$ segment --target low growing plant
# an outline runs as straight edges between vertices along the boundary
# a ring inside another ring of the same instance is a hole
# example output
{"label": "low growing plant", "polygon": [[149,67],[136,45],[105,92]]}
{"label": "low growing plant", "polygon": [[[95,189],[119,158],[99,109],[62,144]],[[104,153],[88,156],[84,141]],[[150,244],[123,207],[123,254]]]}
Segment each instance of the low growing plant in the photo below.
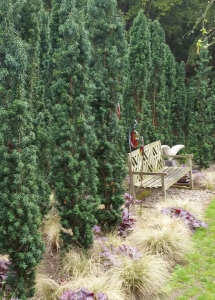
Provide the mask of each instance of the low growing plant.
{"label": "low growing plant", "polygon": [[45,300],[43,299],[50,300],[55,300],[55,294],[59,287],[59,284],[53,279],[41,273],[37,273],[35,283],[35,292],[34,297],[33,297],[28,300]]}
{"label": "low growing plant", "polygon": [[[108,297],[105,299],[114,300],[127,300],[127,298],[122,287],[122,282],[119,277],[118,277],[112,272],[104,270],[104,267],[100,267],[98,264],[98,268],[93,269],[87,276],[81,276],[77,278],[70,281],[65,282],[61,285],[60,285],[56,295],[60,299],[64,292],[69,291],[76,291],[82,289],[83,287],[94,294],[95,296],[102,292],[102,293]],[[85,300],[89,298],[84,298]]]}
{"label": "low growing plant", "polygon": [[168,215],[173,218],[179,218],[188,225],[191,230],[194,230],[201,227],[206,228],[208,225],[204,222],[198,219],[196,215],[188,211],[181,208],[169,207],[165,208],[164,208],[160,211],[164,214]]}
{"label": "low growing plant", "polygon": [[110,248],[105,247],[107,246],[101,245],[102,253],[101,251],[100,256],[104,258],[105,260],[104,264],[109,266],[110,265],[120,265],[120,256],[126,256],[131,258],[132,259],[137,260],[141,258],[142,257],[141,253],[134,247],[123,244],[115,248],[111,245],[110,244]]}
{"label": "low growing plant", "polygon": [[5,260],[0,260],[0,288],[3,288],[4,284],[8,274],[10,262]]}
{"label": "low growing plant", "polygon": [[131,214],[127,208],[126,207],[123,211],[122,216],[122,222],[120,224],[118,228],[118,232],[121,236],[125,236],[129,231],[133,231],[135,222],[136,222],[136,220]]}
{"label": "low growing plant", "polygon": [[[1,259],[0,260],[0,291],[0,296],[1,296],[3,292],[4,296],[7,294],[7,288],[5,287],[6,281],[6,280],[8,277],[10,269],[10,266],[11,264],[9,260]],[[21,300],[17,298],[16,298],[12,298],[9,300]],[[4,297],[4,298],[1,299],[4,300],[9,299]],[[9,289],[10,291],[10,288]]]}
{"label": "low growing plant", "polygon": [[95,293],[89,291],[85,288],[80,288],[82,289],[74,290],[75,291],[69,290],[65,291],[61,297],[60,296],[60,300],[96,300],[108,300],[108,296],[101,292],[95,294]]}
{"label": "low growing plant", "polygon": [[168,265],[162,258],[158,256],[148,255],[144,254],[139,260],[134,260],[127,256],[121,256],[119,265],[112,268],[113,275],[118,277],[122,282],[123,287],[127,296],[126,299],[133,300],[139,299],[150,300],[155,298],[166,281],[168,277]]}
{"label": "low growing plant", "polygon": [[87,274],[88,274],[92,267],[92,260],[85,255],[82,250],[83,249],[75,248],[71,248],[70,251],[65,254],[62,260],[62,267],[64,276],[66,274],[67,274],[72,277],[74,277],[76,278],[80,276],[84,276]]}
{"label": "low growing plant", "polygon": [[177,208],[181,208],[190,212],[193,214],[197,215],[200,219],[202,219],[204,215],[204,211],[203,207],[202,202],[198,202],[198,205],[196,205],[196,202],[188,198],[184,199],[178,198],[168,198],[164,201],[160,201],[162,202],[157,203],[155,207],[156,207],[160,215],[160,212],[162,209],[172,207]]}
{"label": "low growing plant", "polygon": [[192,242],[190,238],[190,232],[189,228],[178,219],[173,219],[168,216],[162,216],[161,213],[158,217],[153,220],[148,221],[148,224],[140,224],[134,232],[127,238],[128,242],[133,244],[143,253],[144,251],[153,254],[159,255],[161,256],[173,266],[176,262],[180,262],[184,260],[186,254],[192,250]]}

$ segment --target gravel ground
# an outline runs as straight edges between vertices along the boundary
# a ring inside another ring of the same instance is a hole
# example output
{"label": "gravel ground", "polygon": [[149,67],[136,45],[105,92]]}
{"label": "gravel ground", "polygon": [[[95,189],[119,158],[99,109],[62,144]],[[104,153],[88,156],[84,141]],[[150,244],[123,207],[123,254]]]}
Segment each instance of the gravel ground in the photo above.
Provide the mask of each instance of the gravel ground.
{"label": "gravel ground", "polygon": [[[194,180],[194,188],[195,189],[191,190],[182,186],[169,188],[166,192],[166,197],[167,199],[171,198],[184,199],[193,201],[201,203],[203,209],[206,209],[208,205],[215,197],[215,165],[213,165],[205,172],[197,171],[193,174]],[[158,190],[154,189],[150,195],[143,198],[141,198],[141,193],[142,195],[144,189],[136,188],[136,194],[138,199],[142,201],[143,206],[148,207],[153,207],[154,204],[163,200],[162,191],[158,189]],[[130,180],[128,175],[124,183],[124,186],[127,192],[130,193]],[[207,190],[207,183],[212,181],[213,190]]]}
{"label": "gravel ground", "polygon": [[[179,199],[184,199],[192,201],[194,201],[197,203],[201,203],[201,204],[205,210],[206,208],[211,201],[215,198],[215,193],[214,191],[204,190],[195,189],[193,190],[181,188],[169,188],[166,192],[166,198]],[[152,192],[152,195],[148,196],[145,197],[143,201],[144,206],[151,207],[158,202],[162,201],[163,199],[162,195],[162,191],[158,190],[157,192],[156,190]],[[138,195],[138,190],[137,193]]]}

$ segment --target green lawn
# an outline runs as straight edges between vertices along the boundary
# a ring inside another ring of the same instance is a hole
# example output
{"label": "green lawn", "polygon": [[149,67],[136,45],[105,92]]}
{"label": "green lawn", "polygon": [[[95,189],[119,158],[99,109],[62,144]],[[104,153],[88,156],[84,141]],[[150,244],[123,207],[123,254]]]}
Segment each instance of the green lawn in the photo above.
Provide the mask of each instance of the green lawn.
{"label": "green lawn", "polygon": [[193,236],[194,241],[196,246],[196,251],[188,256],[188,262],[183,266],[177,266],[172,276],[170,286],[172,291],[168,298],[169,299],[186,300],[190,299],[201,300],[215,300],[215,198],[210,204],[205,213],[206,221],[209,226],[207,229],[198,229]]}

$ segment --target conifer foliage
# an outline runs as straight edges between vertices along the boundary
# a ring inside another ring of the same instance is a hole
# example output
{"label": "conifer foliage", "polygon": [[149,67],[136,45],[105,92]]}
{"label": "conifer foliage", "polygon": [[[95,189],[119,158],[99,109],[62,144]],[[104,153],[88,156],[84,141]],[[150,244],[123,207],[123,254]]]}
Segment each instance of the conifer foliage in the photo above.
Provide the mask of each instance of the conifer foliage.
{"label": "conifer foliage", "polygon": [[123,129],[119,117],[116,112],[117,105],[121,105],[121,110],[123,113],[123,105],[122,107],[125,63],[124,57],[127,51],[122,17],[118,15],[116,0],[105,1],[95,0],[89,0],[87,4],[87,26],[93,51],[93,56],[90,63],[90,74],[95,86],[92,105],[95,118],[95,131],[98,139],[99,145],[95,153],[95,157],[98,163],[98,174],[99,178],[98,191],[99,196],[104,208],[99,210],[97,215],[100,223],[109,227],[115,226],[121,218],[121,207],[124,202],[122,184],[126,173],[125,164],[125,156],[123,152]]}
{"label": "conifer foliage", "polygon": [[188,129],[188,127],[186,123],[187,115],[187,89],[185,83],[185,66],[184,62],[179,63],[181,64],[176,64],[175,88],[171,103],[171,117],[172,139],[172,145],[178,144],[182,144],[185,145],[185,136]]}
{"label": "conifer foliage", "polygon": [[142,10],[140,11],[135,19],[132,27],[130,33],[130,42],[128,50],[129,76],[126,92],[125,103],[126,119],[129,128],[134,120],[137,120],[138,126],[139,133],[143,135],[147,142],[149,132],[151,131],[151,124],[150,105],[147,99],[148,92],[148,88],[151,77],[151,45],[150,34],[147,20]]}
{"label": "conifer foliage", "polygon": [[153,130],[151,134],[151,140],[155,140],[160,139],[162,143],[166,143],[171,131],[170,122],[171,93],[174,88],[175,67],[175,63],[174,58],[169,48],[165,43],[165,36],[164,32],[157,19],[150,24],[151,41],[151,45],[152,67],[148,98],[151,104],[152,120]]}
{"label": "conifer foliage", "polygon": [[0,188],[1,192],[0,197],[1,204],[0,217],[0,254],[8,254],[11,262],[10,267],[10,273],[7,280],[11,287],[13,295],[24,300],[33,294],[33,289],[36,267],[42,258],[44,248],[39,231],[41,224],[41,215],[39,206],[40,200],[37,183],[37,149],[35,145],[35,138],[31,106],[28,100],[28,91],[27,80],[28,67],[30,62],[28,52],[29,46],[28,41],[24,41],[18,26],[23,10],[24,1],[15,1],[5,0],[0,2],[0,38],[1,42],[0,53],[0,103],[1,107],[0,112],[0,120],[1,124],[0,133],[0,153],[1,157],[0,166]]}
{"label": "conifer foliage", "polygon": [[191,80],[188,88],[189,96],[188,108],[189,116],[189,130],[187,139],[188,143],[188,147],[194,155],[196,163],[202,167],[208,167],[210,162],[212,159],[213,132],[214,124],[213,120],[214,116],[213,110],[214,104],[214,100],[211,93],[210,80],[211,67],[209,65],[210,58],[208,48],[202,47],[200,51],[199,59],[197,62],[196,72],[195,76]]}
{"label": "conifer foliage", "polygon": [[89,105],[90,103],[91,85],[89,80],[88,71],[89,51],[90,47],[85,29],[83,25],[81,16],[76,8],[76,4],[75,0],[57,0],[53,2],[51,34],[54,37],[52,46],[53,50],[52,61],[53,59],[53,79],[51,88],[52,96],[53,138],[54,136],[55,146],[51,166],[51,179],[58,202],[62,225],[66,229],[72,229],[73,235],[63,233],[62,235],[66,245],[82,245],[86,248],[90,246],[93,240],[92,228],[96,223],[95,212],[98,206],[96,195],[97,186],[96,161],[93,157],[94,151],[97,146],[96,137],[93,130],[93,120]]}
{"label": "conifer foliage", "polygon": [[44,43],[41,42],[41,31],[45,32],[45,26],[44,13],[42,4],[42,0],[36,0],[30,3],[24,2],[20,11],[21,22],[16,25],[18,32],[20,32],[23,42],[27,43],[28,47],[27,49],[28,61],[26,72],[26,97],[30,106],[33,119],[33,123],[34,127],[33,130],[35,134],[35,144],[37,152],[37,184],[39,188],[40,198],[42,202],[40,204],[41,213],[44,215],[49,210],[48,201],[50,193],[47,176],[47,167],[49,156],[49,150],[46,148],[50,148],[49,141],[49,131],[45,119],[47,119],[47,110],[44,101],[44,88],[46,81],[44,77],[43,66],[44,58],[46,57],[47,45],[44,48]]}

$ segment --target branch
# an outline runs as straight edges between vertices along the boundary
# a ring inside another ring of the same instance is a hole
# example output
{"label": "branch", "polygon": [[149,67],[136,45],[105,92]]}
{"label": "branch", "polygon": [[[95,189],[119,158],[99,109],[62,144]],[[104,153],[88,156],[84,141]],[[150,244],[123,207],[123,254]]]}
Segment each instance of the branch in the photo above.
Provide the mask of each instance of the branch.
{"label": "branch", "polygon": [[[208,1],[208,3],[203,14],[198,18],[195,24],[191,30],[186,33],[183,37],[183,38],[188,35],[189,35],[194,32],[194,31],[198,25],[202,22],[202,26],[201,30],[200,30],[203,37],[200,39],[198,41],[196,47],[197,45],[197,53],[200,46],[201,47],[205,38],[209,39],[209,38],[214,35],[215,31],[215,27],[212,28],[207,31],[205,27],[205,23],[207,23],[207,21],[206,17],[208,12],[211,7],[215,2],[215,0],[210,0],[212,1]],[[213,37],[213,41],[207,44],[207,47],[215,43],[214,37]]]}

